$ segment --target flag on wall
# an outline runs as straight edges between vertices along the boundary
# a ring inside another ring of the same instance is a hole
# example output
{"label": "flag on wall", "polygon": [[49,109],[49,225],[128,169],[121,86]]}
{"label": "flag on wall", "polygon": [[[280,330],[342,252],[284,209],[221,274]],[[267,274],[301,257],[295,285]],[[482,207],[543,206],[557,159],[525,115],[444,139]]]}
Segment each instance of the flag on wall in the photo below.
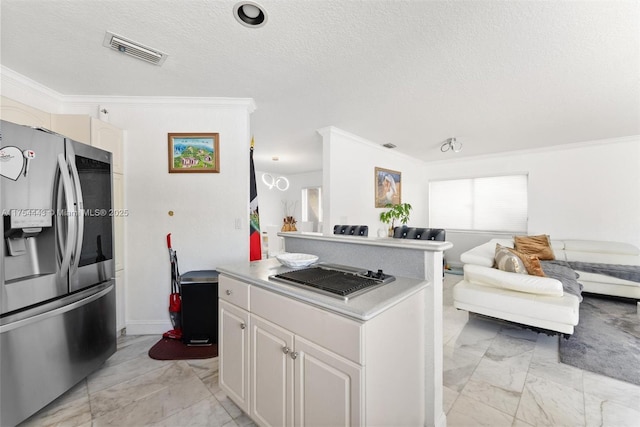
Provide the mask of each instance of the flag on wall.
{"label": "flag on wall", "polygon": [[254,144],[254,140],[252,136],[250,151],[250,228],[249,232],[250,248],[250,261],[259,260],[262,258],[261,249],[261,239],[258,204],[257,189],[255,177],[255,171],[253,158]]}

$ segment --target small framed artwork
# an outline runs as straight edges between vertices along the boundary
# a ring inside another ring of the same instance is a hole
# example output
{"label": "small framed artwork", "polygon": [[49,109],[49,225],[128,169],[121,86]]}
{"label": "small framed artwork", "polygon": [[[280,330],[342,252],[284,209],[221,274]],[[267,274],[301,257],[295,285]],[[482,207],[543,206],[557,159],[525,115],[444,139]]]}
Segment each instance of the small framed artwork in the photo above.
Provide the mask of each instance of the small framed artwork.
{"label": "small framed artwork", "polygon": [[375,167],[375,175],[374,179],[375,185],[375,208],[384,207],[388,204],[396,204],[401,203],[401,172]]}
{"label": "small framed artwork", "polygon": [[168,133],[168,173],[220,173],[219,133]]}

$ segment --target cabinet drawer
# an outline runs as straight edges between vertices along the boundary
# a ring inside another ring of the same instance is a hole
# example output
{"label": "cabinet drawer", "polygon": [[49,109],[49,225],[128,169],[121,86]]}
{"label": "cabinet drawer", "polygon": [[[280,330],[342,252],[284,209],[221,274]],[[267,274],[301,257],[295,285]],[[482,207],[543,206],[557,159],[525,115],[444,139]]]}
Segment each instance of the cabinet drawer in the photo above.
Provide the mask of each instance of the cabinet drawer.
{"label": "cabinet drawer", "polygon": [[244,309],[249,311],[249,286],[248,284],[220,274],[219,279],[219,298]]}
{"label": "cabinet drawer", "polygon": [[338,315],[305,303],[300,302],[254,286],[251,290],[251,312],[268,320],[284,328],[360,365],[364,364],[363,355],[363,325],[359,322]]}

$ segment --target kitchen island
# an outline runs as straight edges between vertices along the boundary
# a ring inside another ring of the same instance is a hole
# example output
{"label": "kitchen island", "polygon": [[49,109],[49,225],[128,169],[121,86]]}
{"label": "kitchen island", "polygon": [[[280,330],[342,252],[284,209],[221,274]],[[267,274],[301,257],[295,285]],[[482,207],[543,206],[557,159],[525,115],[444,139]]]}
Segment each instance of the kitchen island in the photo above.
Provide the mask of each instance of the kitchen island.
{"label": "kitchen island", "polygon": [[400,242],[392,240],[325,236],[302,233],[281,233],[288,252],[301,252],[319,255],[319,261],[376,270],[382,268],[396,279],[346,301],[299,286],[277,282],[269,276],[291,270],[272,259],[256,262],[218,267],[220,273],[219,292],[220,299],[219,322],[220,385],[230,398],[259,425],[391,425],[416,426],[447,425],[442,408],[442,251],[452,246],[447,242]]}

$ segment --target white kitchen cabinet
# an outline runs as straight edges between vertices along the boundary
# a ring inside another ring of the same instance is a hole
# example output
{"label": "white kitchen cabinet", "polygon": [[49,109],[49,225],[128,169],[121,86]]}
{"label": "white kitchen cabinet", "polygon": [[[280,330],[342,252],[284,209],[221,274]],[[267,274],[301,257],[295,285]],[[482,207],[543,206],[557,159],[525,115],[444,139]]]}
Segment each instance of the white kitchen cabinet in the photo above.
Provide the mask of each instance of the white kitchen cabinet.
{"label": "white kitchen cabinet", "polygon": [[251,377],[251,416],[259,425],[272,427],[281,426],[331,426],[335,427],[360,425],[359,412],[361,394],[360,383],[362,367],[350,362],[323,348],[253,314],[250,318],[251,326],[251,363],[254,373]]}
{"label": "white kitchen cabinet", "polygon": [[57,133],[73,140],[87,144],[92,145],[91,134],[91,117],[88,115],[66,114],[51,114],[51,130]]}
{"label": "white kitchen cabinet", "polygon": [[251,315],[250,320],[251,328],[250,357],[252,372],[250,384],[251,402],[250,416],[260,425],[273,427],[293,425],[294,379],[293,367],[295,360],[291,357],[296,354],[294,350],[294,335],[285,329],[258,317]]}
{"label": "white kitchen cabinet", "polygon": [[91,145],[101,148],[112,153],[113,157],[113,172],[119,174],[124,174],[123,135],[122,130],[109,123],[104,122],[95,118],[91,118],[90,122],[91,136]]}
{"label": "white kitchen cabinet", "polygon": [[249,315],[246,311],[221,299],[219,299],[219,332],[218,337],[219,359],[219,383],[221,387],[227,394],[245,413],[249,413]]}
{"label": "white kitchen cabinet", "polygon": [[294,426],[352,426],[363,425],[360,421],[360,410],[362,394],[361,384],[363,368],[335,354],[300,337],[296,337],[294,350],[297,355],[295,366],[295,379],[294,393],[295,399]]}
{"label": "white kitchen cabinet", "polygon": [[[220,386],[223,391],[260,426],[336,426],[385,425],[422,425],[424,421],[424,371],[423,367],[424,325],[424,291],[418,292],[366,322],[348,318],[321,308],[221,274],[219,280],[220,312],[219,352],[220,356]],[[241,334],[236,324],[247,321],[239,313],[248,314],[250,337],[248,344],[244,341],[245,328]],[[239,379],[248,373],[249,398],[238,392],[248,386]],[[248,372],[237,365],[244,364],[249,360]],[[402,363],[398,363],[399,354],[403,354]]]}
{"label": "white kitchen cabinet", "polygon": [[47,112],[40,110],[2,96],[0,99],[0,118],[3,120],[14,123],[38,128],[51,129],[51,114]]}

